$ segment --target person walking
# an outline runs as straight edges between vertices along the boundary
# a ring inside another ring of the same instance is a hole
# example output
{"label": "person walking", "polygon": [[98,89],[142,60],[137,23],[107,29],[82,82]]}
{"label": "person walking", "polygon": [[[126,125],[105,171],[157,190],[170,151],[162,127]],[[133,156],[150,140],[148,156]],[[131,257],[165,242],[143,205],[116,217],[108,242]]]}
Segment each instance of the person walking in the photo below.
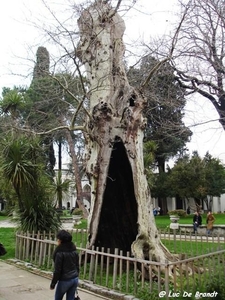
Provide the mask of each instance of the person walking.
{"label": "person walking", "polygon": [[209,235],[211,232],[212,231],[215,220],[215,218],[210,210],[207,215],[206,223],[207,225],[207,234]]}
{"label": "person walking", "polygon": [[66,300],[74,300],[76,290],[78,285],[79,267],[79,257],[76,251],[76,247],[72,240],[72,235],[65,230],[61,230],[57,235],[58,245],[55,250],[53,255],[54,267],[53,277],[50,286],[52,290],[56,287],[55,296],[55,300],[62,300],[65,293],[66,295]]}
{"label": "person walking", "polygon": [[193,219],[193,232],[194,234],[198,232],[197,231],[198,227],[202,225],[202,218],[199,212],[195,212]]}

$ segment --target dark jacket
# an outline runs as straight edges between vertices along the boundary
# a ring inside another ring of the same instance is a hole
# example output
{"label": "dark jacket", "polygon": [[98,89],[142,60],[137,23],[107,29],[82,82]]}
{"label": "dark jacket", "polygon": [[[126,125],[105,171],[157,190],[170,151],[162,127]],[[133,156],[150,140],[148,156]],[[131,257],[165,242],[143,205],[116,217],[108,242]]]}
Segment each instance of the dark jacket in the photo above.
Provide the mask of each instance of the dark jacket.
{"label": "dark jacket", "polygon": [[201,215],[194,215],[193,219],[193,223],[197,222],[198,226],[201,226],[202,224],[202,219]]}
{"label": "dark jacket", "polygon": [[53,255],[54,265],[54,269],[53,276],[50,287],[54,288],[56,284],[59,280],[65,281],[74,278],[78,277],[79,273],[79,257],[76,251],[76,249],[75,245],[71,242],[67,243],[63,243],[56,248],[54,253]]}

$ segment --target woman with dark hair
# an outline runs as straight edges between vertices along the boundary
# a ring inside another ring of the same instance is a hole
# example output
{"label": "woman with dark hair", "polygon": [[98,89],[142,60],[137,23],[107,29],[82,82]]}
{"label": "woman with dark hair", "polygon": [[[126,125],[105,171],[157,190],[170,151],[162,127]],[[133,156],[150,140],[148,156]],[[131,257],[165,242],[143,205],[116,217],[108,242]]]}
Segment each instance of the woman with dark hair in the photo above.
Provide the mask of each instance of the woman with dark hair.
{"label": "woman with dark hair", "polygon": [[57,235],[58,245],[54,252],[53,256],[54,264],[54,268],[53,277],[50,285],[50,289],[54,290],[56,283],[57,285],[55,293],[55,300],[62,300],[65,293],[66,295],[66,300],[74,300],[74,296],[78,285],[79,267],[79,257],[76,251],[76,247],[72,241],[72,235],[68,232],[62,229]]}

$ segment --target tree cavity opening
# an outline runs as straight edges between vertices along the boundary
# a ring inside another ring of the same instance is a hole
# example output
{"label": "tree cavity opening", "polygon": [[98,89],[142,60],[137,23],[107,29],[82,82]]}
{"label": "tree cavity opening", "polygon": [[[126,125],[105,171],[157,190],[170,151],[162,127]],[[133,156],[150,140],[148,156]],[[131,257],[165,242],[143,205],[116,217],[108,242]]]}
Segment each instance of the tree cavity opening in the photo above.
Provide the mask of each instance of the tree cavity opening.
{"label": "tree cavity opening", "polygon": [[100,220],[96,240],[96,246],[100,245],[112,249],[118,248],[124,251],[130,251],[131,245],[136,238],[138,232],[137,217],[138,219],[137,203],[134,192],[134,186],[131,166],[127,154],[126,150],[122,141],[119,137],[115,137],[114,143],[111,155],[109,166],[108,174],[106,182],[106,186],[103,198],[103,202],[100,216]]}

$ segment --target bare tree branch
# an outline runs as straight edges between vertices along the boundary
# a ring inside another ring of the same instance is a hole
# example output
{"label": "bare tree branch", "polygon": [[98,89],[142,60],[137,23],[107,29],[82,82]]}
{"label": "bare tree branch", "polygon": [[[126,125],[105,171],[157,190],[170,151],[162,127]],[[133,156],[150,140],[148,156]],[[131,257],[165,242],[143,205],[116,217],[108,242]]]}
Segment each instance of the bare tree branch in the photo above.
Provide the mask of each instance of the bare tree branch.
{"label": "bare tree branch", "polygon": [[84,109],[85,113],[87,114],[90,119],[92,119],[92,118],[89,112],[83,105],[84,102],[86,97],[84,95],[82,101],[78,100],[77,97],[75,97],[73,93],[64,85],[62,83],[56,76],[52,75],[49,75],[55,80],[56,80],[59,85],[78,103],[78,106],[73,118],[72,119],[72,124],[74,124],[75,120],[76,117],[81,108]]}
{"label": "bare tree branch", "polygon": [[146,79],[141,85],[140,88],[143,89],[144,89],[151,79],[154,74],[161,66],[162,65],[166,62],[172,59],[173,53],[177,43],[179,35],[180,30],[183,23],[188,12],[189,7],[187,6],[184,12],[180,22],[177,28],[172,40],[171,47],[169,54],[166,58],[161,61],[156,65],[154,67],[149,73],[149,74]]}
{"label": "bare tree branch", "polygon": [[225,120],[225,117],[221,118],[212,119],[207,121],[201,122],[196,123],[192,125],[189,125],[189,127],[196,127],[202,125],[208,124],[209,123],[218,122],[219,121],[220,122]]}
{"label": "bare tree branch", "polygon": [[26,132],[36,135],[46,135],[60,130],[77,131],[81,131],[86,132],[86,128],[83,126],[77,126],[73,127],[67,126],[59,126],[54,128],[53,128],[49,130],[40,132],[34,131],[29,128],[20,128],[16,127],[15,129],[20,131],[22,132]]}

